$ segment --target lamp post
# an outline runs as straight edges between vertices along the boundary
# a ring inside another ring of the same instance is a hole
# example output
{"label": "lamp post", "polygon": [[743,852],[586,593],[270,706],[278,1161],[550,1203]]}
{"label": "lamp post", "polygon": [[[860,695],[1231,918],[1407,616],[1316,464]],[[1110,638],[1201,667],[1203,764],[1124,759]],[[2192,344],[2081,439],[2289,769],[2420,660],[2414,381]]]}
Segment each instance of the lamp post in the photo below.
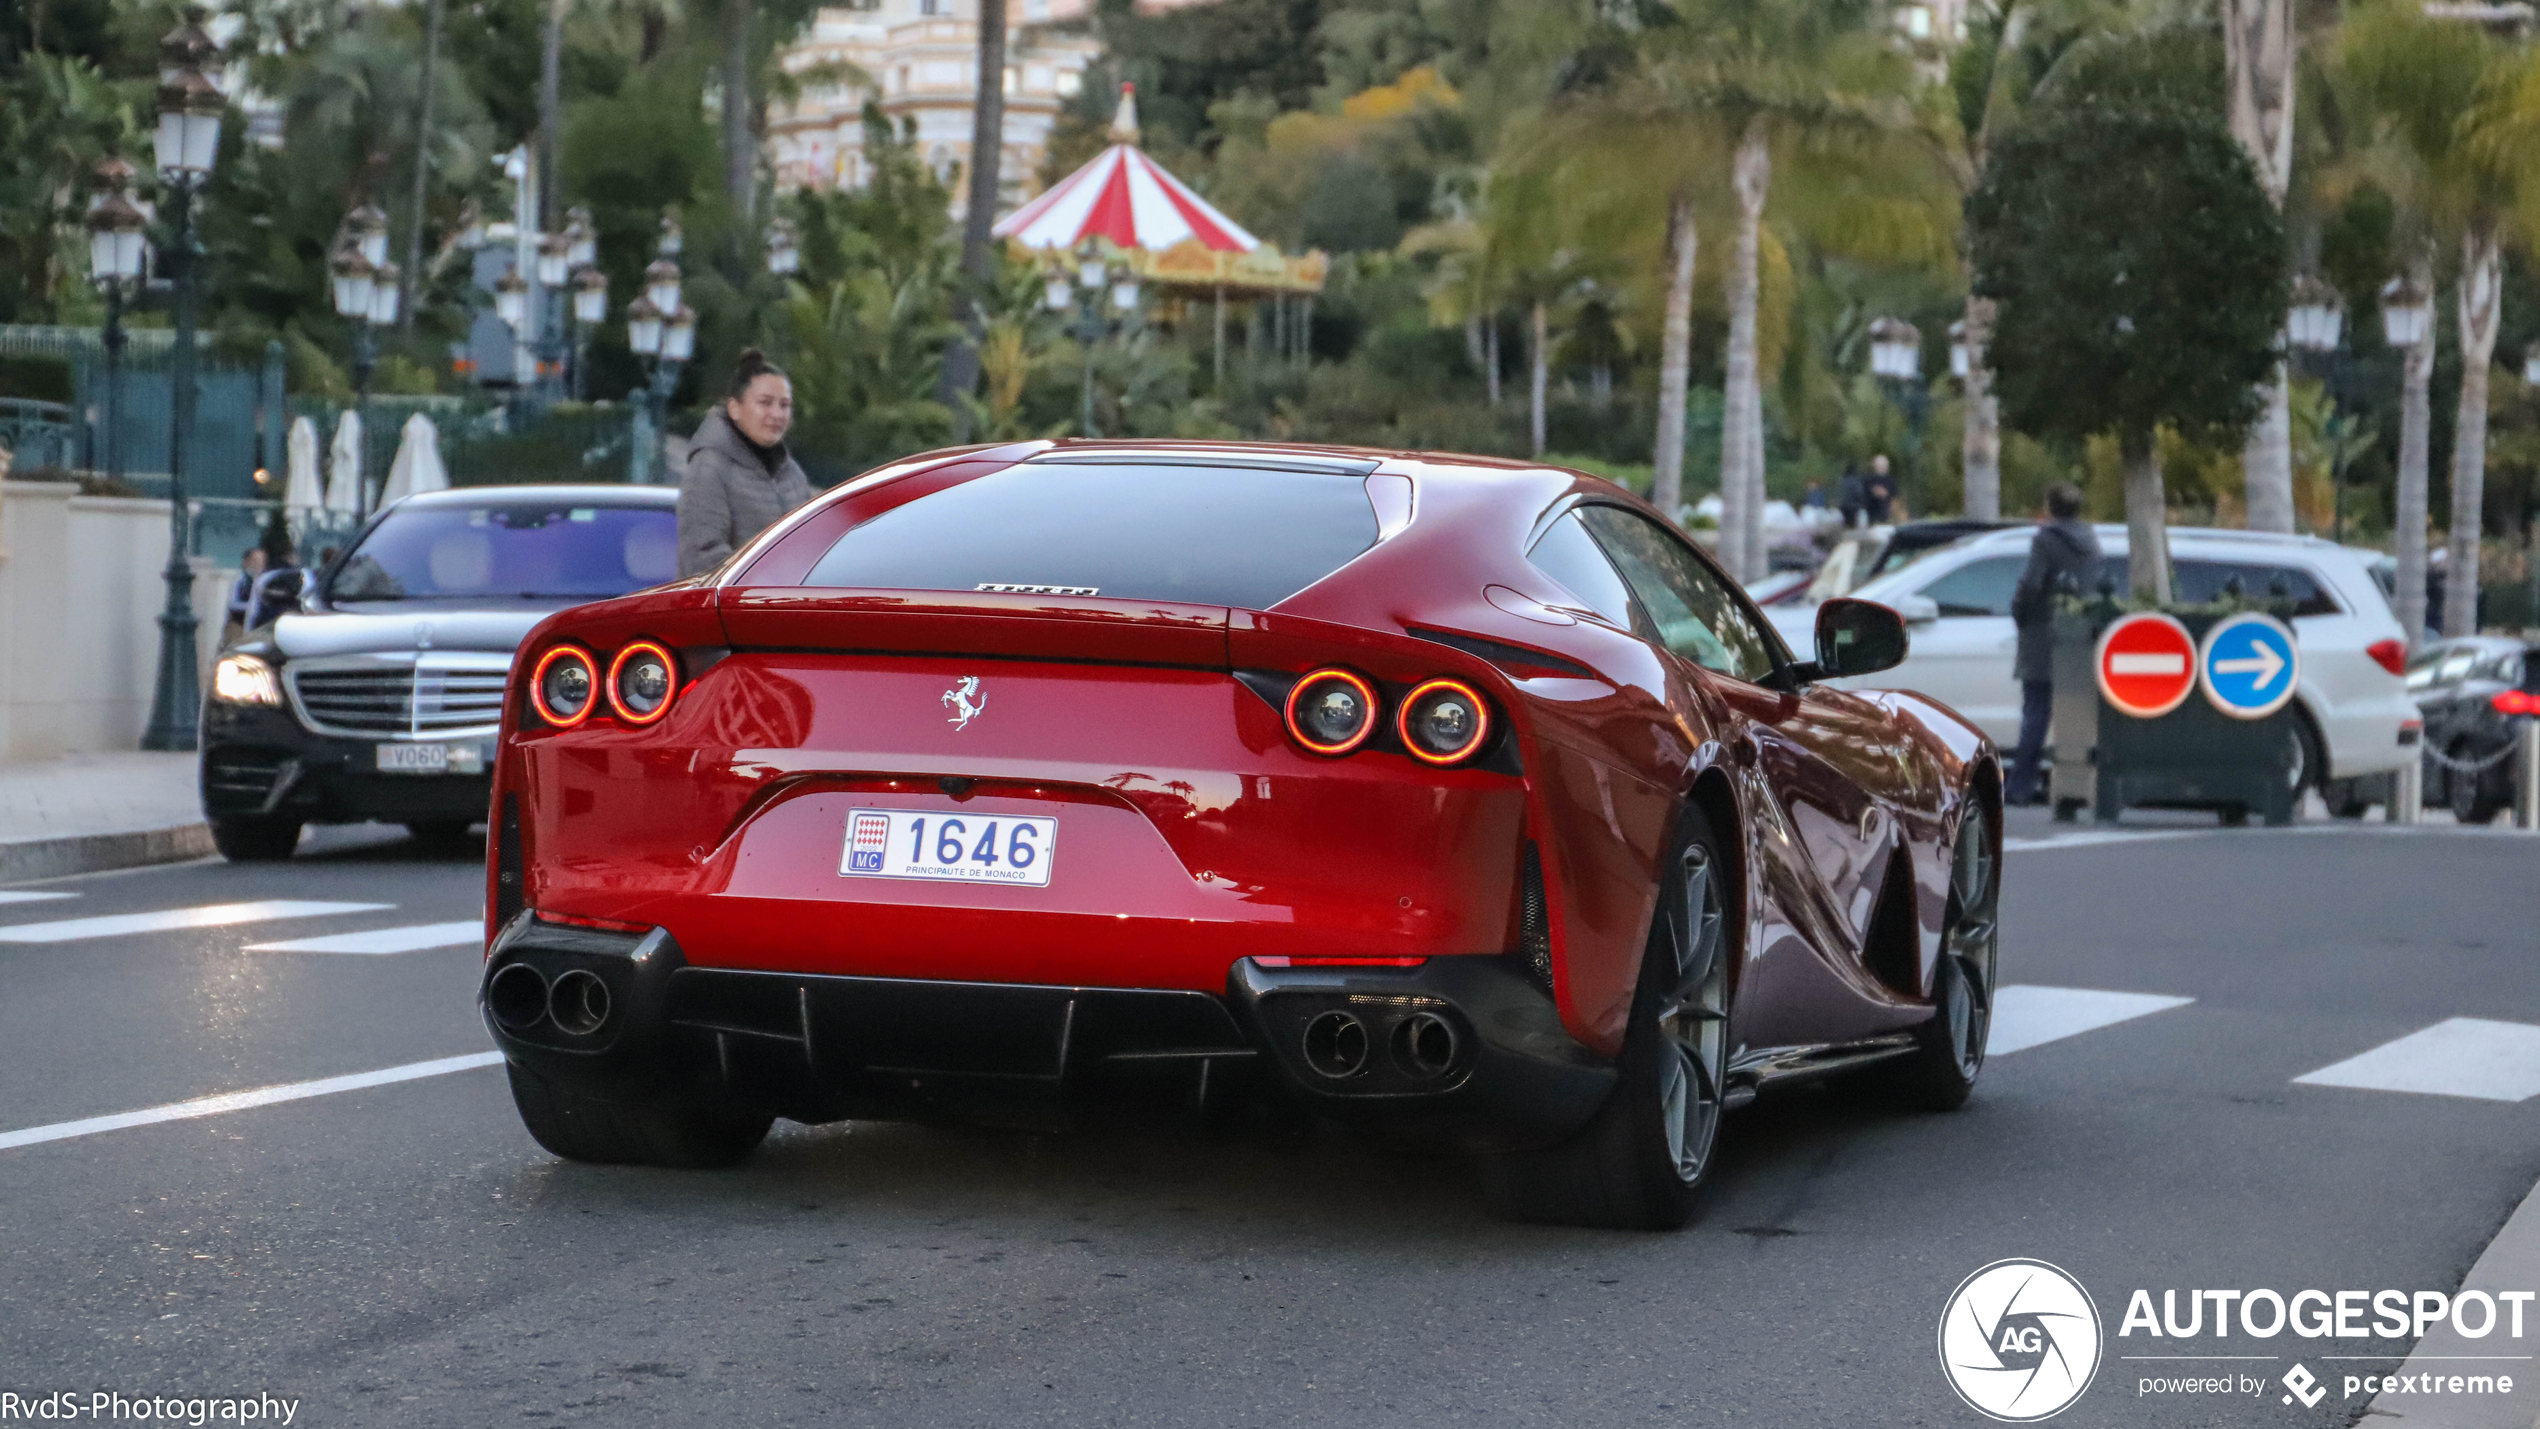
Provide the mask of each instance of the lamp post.
{"label": "lamp post", "polygon": [[766,234],[767,264],[770,273],[779,277],[789,277],[800,269],[800,245],[798,229],[790,218],[778,217],[768,223]]}
{"label": "lamp post", "polygon": [[[1067,328],[1084,349],[1081,395],[1080,432],[1087,437],[1096,436],[1094,386],[1095,347],[1118,323],[1124,325],[1134,317],[1142,293],[1137,275],[1124,264],[1116,268],[1090,247],[1079,254],[1072,278],[1063,266],[1053,270],[1044,285],[1045,304],[1052,312],[1065,313],[1074,308],[1074,320]],[[1105,297],[1119,317],[1105,317]]]}
{"label": "lamp post", "polygon": [[127,339],[121,320],[126,286],[142,277],[146,262],[146,219],[125,194],[134,174],[130,165],[116,157],[100,162],[95,176],[99,192],[86,219],[90,238],[90,277],[103,290],[107,304],[102,342],[106,353],[105,390],[92,460],[110,479],[121,475],[117,432],[121,358]]}
{"label": "lamp post", "polygon": [[636,484],[650,484],[655,446],[666,419],[666,407],[682,366],[693,354],[696,314],[681,303],[682,273],[675,259],[682,245],[676,212],[664,215],[658,259],[645,269],[641,294],[627,309],[628,339],[631,350],[650,361],[651,371],[645,397],[651,433],[635,444],[637,467],[633,474]]}
{"label": "lamp post", "polygon": [[[1920,331],[1908,322],[1892,317],[1882,317],[1869,324],[1871,371],[1887,387],[1892,401],[1905,411],[1909,422],[1909,471],[1918,477],[1922,463],[1922,430],[1928,414],[1928,396],[1918,383],[1921,346]],[[1899,474],[1900,494],[1908,514],[1921,510],[1918,497],[1904,473]]]}
{"label": "lamp post", "polygon": [[2304,274],[2293,285],[2287,321],[2287,338],[2295,351],[2320,364],[2330,414],[2322,428],[2330,444],[2332,491],[2332,540],[2342,543],[2344,474],[2348,459],[2344,449],[2355,419],[2342,411],[2338,402],[2338,379],[2342,369],[2341,341],[2345,306],[2341,292],[2314,275]]}
{"label": "lamp post", "polygon": [[155,157],[171,210],[167,263],[175,286],[175,334],[171,359],[170,550],[164,577],[167,588],[151,714],[142,739],[144,749],[178,751],[196,748],[200,703],[185,465],[194,410],[195,272],[191,208],[196,193],[215,165],[225,102],[211,75],[218,73],[218,48],[189,11],[187,19],[161,40]]}
{"label": "lamp post", "polygon": [[[335,310],[353,326],[353,362],[356,385],[356,420],[366,452],[369,441],[367,399],[376,361],[376,330],[396,324],[402,300],[398,265],[385,261],[389,238],[385,216],[366,202],[348,215],[338,237],[330,269]],[[356,519],[367,519],[370,505],[370,474],[365,461],[356,490]]]}

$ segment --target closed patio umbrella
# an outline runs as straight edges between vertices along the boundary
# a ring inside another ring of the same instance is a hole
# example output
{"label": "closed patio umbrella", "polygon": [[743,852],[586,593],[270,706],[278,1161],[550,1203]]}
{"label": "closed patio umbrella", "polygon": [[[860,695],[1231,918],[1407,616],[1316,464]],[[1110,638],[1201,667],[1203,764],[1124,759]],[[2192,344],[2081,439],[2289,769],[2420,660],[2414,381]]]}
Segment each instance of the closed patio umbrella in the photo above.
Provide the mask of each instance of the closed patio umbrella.
{"label": "closed patio umbrella", "polygon": [[349,409],[341,414],[332,444],[325,507],[330,513],[355,514],[361,509],[361,423],[357,413]]}

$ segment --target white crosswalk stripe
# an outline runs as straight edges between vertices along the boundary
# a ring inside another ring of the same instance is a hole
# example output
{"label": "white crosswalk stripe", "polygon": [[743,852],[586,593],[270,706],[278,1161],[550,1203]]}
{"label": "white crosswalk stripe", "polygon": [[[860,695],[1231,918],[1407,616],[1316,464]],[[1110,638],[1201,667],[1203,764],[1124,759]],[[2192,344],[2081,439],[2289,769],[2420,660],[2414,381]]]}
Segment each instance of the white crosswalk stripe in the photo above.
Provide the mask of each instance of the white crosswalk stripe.
{"label": "white crosswalk stripe", "polygon": [[2518,1103],[2540,1095],[2540,1026],[2476,1018],[2454,1017],[2294,1079],[2297,1084],[2439,1095]]}
{"label": "white crosswalk stripe", "polygon": [[1997,988],[1987,1046],[1987,1053],[1998,1057],[2140,1017],[2190,1004],[2193,998],[2137,993],[2013,984]]}
{"label": "white crosswalk stripe", "polygon": [[263,900],[4,926],[0,926],[0,943],[41,944],[275,920],[390,910],[396,904],[294,900]]}
{"label": "white crosswalk stripe", "polygon": [[291,952],[362,955],[388,955],[429,949],[482,944],[485,924],[480,919],[413,925],[247,945],[246,952]]}
{"label": "white crosswalk stripe", "polygon": [[18,891],[0,890],[0,905],[44,901],[63,900],[78,897],[77,893],[46,891]]}

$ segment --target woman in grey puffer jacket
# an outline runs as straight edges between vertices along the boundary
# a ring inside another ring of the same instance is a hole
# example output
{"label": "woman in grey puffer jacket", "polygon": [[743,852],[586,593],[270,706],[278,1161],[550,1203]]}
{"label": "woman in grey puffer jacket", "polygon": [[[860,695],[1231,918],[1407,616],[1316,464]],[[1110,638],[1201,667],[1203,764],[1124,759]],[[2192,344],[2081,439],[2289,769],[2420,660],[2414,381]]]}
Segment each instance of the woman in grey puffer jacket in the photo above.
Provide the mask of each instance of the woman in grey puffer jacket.
{"label": "woman in grey puffer jacket", "polygon": [[685,577],[715,568],[733,552],[813,495],[807,476],[782,443],[792,419],[791,381],[754,347],[740,354],[726,401],[704,419],[691,442],[682,481],[678,517],[678,572]]}

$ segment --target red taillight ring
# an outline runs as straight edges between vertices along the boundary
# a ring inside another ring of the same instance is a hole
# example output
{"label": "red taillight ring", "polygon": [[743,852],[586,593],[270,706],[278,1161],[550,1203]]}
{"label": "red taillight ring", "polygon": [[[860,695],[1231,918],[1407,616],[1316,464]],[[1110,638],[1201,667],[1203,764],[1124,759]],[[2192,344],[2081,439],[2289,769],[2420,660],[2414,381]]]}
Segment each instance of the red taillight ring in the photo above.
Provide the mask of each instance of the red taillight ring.
{"label": "red taillight ring", "polygon": [[[1326,667],[1311,672],[1297,681],[1290,691],[1285,704],[1284,715],[1289,734],[1302,746],[1315,754],[1336,757],[1350,753],[1365,743],[1379,723],[1381,704],[1373,687],[1367,680],[1347,670],[1336,667]],[[1335,680],[1350,685],[1366,705],[1369,714],[1356,735],[1340,743],[1320,743],[1306,733],[1297,716],[1298,703],[1304,694],[1321,683]]]}
{"label": "red taillight ring", "polygon": [[[586,720],[600,701],[599,678],[597,667],[589,655],[578,647],[570,645],[557,645],[541,657],[533,670],[529,694],[533,709],[546,722],[558,728],[572,728]],[[565,657],[579,662],[595,688],[580,710],[569,717],[557,713],[549,707],[544,697],[545,678],[554,664]]]}
{"label": "red taillight ring", "polygon": [[[626,645],[612,660],[606,684],[606,695],[613,713],[624,723],[635,726],[647,725],[662,718],[675,700],[677,693],[678,667],[676,659],[666,647],[649,640],[639,640]],[[660,704],[647,714],[630,708],[620,695],[620,678],[629,658],[645,650],[659,655],[668,673],[668,686]]]}
{"label": "red taillight ring", "polygon": [[[1436,678],[1419,685],[1403,700],[1396,718],[1397,731],[1406,749],[1416,758],[1431,765],[1445,766],[1466,760],[1482,748],[1492,732],[1489,704],[1478,691],[1464,681],[1448,678]],[[1409,722],[1413,712],[1428,694],[1442,690],[1459,692],[1471,703],[1476,713],[1476,726],[1471,738],[1455,751],[1444,755],[1429,753],[1412,735]]]}

